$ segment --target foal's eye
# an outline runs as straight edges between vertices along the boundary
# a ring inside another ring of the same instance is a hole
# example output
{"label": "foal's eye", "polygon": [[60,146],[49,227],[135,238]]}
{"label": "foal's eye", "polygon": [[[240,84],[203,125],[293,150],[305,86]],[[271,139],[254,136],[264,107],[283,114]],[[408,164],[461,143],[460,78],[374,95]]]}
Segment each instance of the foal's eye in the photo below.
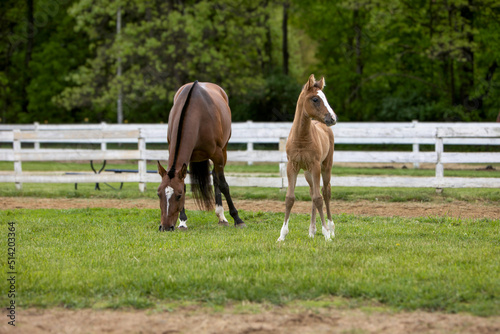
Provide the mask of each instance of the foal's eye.
{"label": "foal's eye", "polygon": [[160,199],[160,193],[157,193],[157,195]]}
{"label": "foal's eye", "polygon": [[320,100],[316,97],[313,97],[312,100],[315,104],[316,103]]}
{"label": "foal's eye", "polygon": [[178,194],[176,197],[177,200],[180,200],[182,196],[182,194]]}

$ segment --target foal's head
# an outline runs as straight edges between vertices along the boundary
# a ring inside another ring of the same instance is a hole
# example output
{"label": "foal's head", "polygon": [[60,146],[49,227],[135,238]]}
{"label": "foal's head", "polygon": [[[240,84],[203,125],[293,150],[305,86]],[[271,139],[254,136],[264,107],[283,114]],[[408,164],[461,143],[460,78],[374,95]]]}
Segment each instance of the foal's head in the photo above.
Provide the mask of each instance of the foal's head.
{"label": "foal's head", "polygon": [[160,200],[161,218],[161,224],[159,228],[160,231],[173,231],[180,212],[184,206],[185,198],[185,185],[184,180],[187,173],[187,167],[185,163],[180,170],[170,173],[165,170],[158,160],[158,171],[162,178],[162,180],[158,188],[157,194]]}
{"label": "foal's head", "polygon": [[316,81],[312,73],[308,81],[304,86],[300,95],[299,102],[302,101],[303,108],[308,115],[313,119],[317,120],[329,126],[335,125],[337,121],[337,117],[327,100],[325,95],[322,90],[325,85],[325,80],[323,76],[320,81]]}

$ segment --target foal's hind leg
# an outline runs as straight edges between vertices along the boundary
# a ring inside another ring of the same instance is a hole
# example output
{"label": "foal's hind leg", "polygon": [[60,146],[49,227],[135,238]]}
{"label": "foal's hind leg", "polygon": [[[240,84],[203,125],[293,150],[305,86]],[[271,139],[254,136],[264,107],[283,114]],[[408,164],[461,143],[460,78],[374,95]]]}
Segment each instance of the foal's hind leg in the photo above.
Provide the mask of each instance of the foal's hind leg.
{"label": "foal's hind leg", "polygon": [[[309,230],[309,237],[314,238],[314,237],[316,233],[316,207],[314,203],[312,201],[311,218]],[[309,186],[309,190],[311,199],[313,198],[313,182],[312,177],[309,171],[305,171],[304,173],[307,183],[308,181]]]}
{"label": "foal's hind leg", "polygon": [[323,210],[323,200],[319,190],[320,186],[321,174],[321,168],[319,164],[315,165],[311,171],[313,182],[313,191],[312,189],[313,194],[312,198],[313,202],[317,209],[321,219],[322,225],[322,233],[327,241],[331,241],[330,232],[325,221]]}
{"label": "foal's hind leg", "polygon": [[298,172],[298,171],[294,169],[293,164],[289,162],[287,165],[287,170],[288,186],[287,190],[285,204],[286,202],[285,212],[285,216],[283,225],[280,232],[280,236],[277,241],[284,241],[286,237],[289,232],[288,224],[291,210],[295,201],[295,196],[294,194]]}

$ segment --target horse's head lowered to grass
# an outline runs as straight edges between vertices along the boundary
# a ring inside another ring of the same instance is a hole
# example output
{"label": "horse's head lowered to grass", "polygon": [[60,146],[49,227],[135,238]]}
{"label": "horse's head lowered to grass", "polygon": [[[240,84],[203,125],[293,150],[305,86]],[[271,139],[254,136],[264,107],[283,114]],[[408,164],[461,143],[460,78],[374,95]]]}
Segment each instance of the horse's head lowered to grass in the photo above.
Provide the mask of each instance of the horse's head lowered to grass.
{"label": "horse's head lowered to grass", "polygon": [[184,181],[187,174],[187,166],[185,163],[179,171],[175,171],[167,172],[158,160],[158,171],[162,179],[162,180],[158,188],[157,194],[160,200],[161,220],[160,230],[173,231],[180,212],[184,206],[186,189]]}
{"label": "horse's head lowered to grass", "polygon": [[322,90],[325,85],[325,80],[323,76],[319,81],[316,81],[314,75],[310,75],[308,81],[304,86],[300,95],[297,107],[302,108],[307,114],[311,118],[321,122],[331,127],[337,123],[337,116],[329,104]]}

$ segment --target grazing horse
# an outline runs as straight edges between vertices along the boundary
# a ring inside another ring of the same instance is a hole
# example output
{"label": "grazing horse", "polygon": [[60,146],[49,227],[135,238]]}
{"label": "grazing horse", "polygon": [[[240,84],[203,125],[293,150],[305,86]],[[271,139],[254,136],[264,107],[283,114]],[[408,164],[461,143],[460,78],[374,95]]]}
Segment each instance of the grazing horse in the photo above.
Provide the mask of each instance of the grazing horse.
{"label": "grazing horse", "polygon": [[221,191],[225,197],[236,227],[245,227],[244,223],[240,218],[231,198],[228,185],[224,175],[224,169],[227,159],[227,146],[231,133],[231,113],[228,103],[228,97],[222,88],[212,83],[200,83],[196,81],[181,87],[174,96],[174,104],[169,115],[167,139],[169,144],[169,151],[168,171],[158,162],[158,171],[162,178],[157,193],[160,200],[161,220],[160,231],[173,231],[180,213],[179,229],[187,229],[187,217],[184,210],[186,188],[184,181],[186,177],[188,163],[190,168],[191,188],[193,195],[198,206],[207,210],[212,210],[214,196],[210,182],[210,159],[213,163],[212,177],[215,190],[215,212],[221,225],[229,225],[223,213]]}
{"label": "grazing horse", "polygon": [[[317,82],[312,74],[304,86],[298,99],[293,124],[286,145],[286,150],[288,161],[287,169],[288,187],[285,201],[286,205],[284,222],[278,241],[284,241],[289,231],[288,225],[291,210],[295,200],[294,194],[297,177],[300,169],[304,169],[306,179],[310,187],[310,193],[312,200],[312,206],[311,221],[309,229],[309,236],[313,238],[316,232],[316,209],[319,213],[322,224],[322,232],[326,240],[330,242],[335,227],[331,215],[330,207],[331,189],[330,180],[333,161],[334,143],[333,134],[329,127],[337,123],[337,117],[328,102],[322,90],[325,85],[324,77]],[[326,206],[328,225],[325,221],[323,210],[323,200]],[[323,179],[323,198],[319,192],[321,175]]]}

